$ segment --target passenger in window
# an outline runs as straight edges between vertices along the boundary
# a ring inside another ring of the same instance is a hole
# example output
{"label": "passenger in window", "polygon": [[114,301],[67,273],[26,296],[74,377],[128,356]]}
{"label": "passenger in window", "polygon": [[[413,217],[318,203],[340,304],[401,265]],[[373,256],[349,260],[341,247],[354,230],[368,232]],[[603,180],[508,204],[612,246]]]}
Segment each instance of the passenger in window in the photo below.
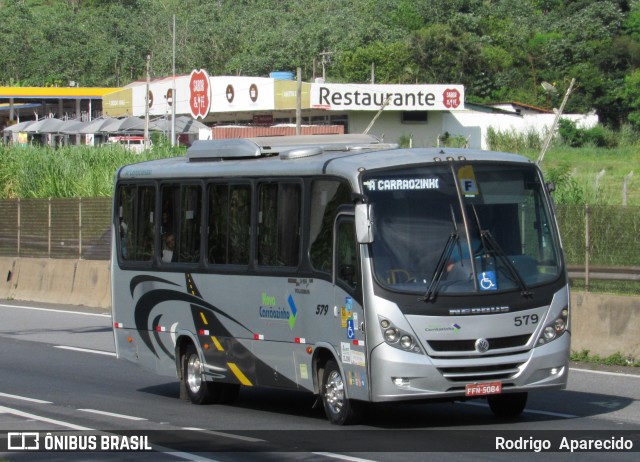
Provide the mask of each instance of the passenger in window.
{"label": "passenger in window", "polygon": [[164,241],[164,248],[162,252],[162,262],[169,262],[176,261],[174,256],[175,242],[175,237],[174,233],[166,233]]}

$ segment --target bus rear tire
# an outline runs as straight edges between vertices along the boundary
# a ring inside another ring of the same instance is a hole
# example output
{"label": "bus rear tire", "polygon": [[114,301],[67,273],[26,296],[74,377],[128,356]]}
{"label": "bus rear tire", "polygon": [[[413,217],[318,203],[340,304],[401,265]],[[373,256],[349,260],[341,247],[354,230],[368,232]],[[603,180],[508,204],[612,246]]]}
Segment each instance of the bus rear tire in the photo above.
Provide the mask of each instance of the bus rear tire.
{"label": "bus rear tire", "polygon": [[519,416],[523,411],[526,405],[528,396],[528,392],[522,392],[518,393],[511,393],[507,394],[491,395],[487,397],[489,407],[496,417],[503,418],[511,418]]}
{"label": "bus rear tire", "polygon": [[194,404],[207,404],[212,402],[214,384],[206,381],[203,376],[203,365],[194,344],[190,344],[186,347],[182,362],[183,369],[182,372],[182,378],[189,400]]}
{"label": "bus rear tire", "polygon": [[358,423],[362,416],[362,403],[352,400],[346,398],[344,379],[336,362],[332,360],[328,360],[324,368],[322,389],[321,394],[325,412],[327,418],[332,424],[341,425],[349,425]]}

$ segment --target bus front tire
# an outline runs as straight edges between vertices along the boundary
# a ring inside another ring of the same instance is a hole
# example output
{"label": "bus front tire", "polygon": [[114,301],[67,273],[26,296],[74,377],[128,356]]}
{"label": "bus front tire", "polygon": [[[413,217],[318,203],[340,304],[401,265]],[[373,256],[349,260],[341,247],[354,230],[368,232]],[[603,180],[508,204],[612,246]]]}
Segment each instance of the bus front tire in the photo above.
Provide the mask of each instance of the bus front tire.
{"label": "bus front tire", "polygon": [[182,362],[183,369],[182,372],[182,378],[189,400],[195,404],[207,404],[212,402],[212,392],[213,384],[206,381],[203,376],[203,366],[197,351],[193,344],[190,344],[186,347]]}
{"label": "bus front tire", "polygon": [[524,392],[512,393],[507,394],[491,395],[487,397],[489,407],[496,417],[503,418],[511,418],[519,416],[523,411],[527,403],[528,393]]}
{"label": "bus front tire", "polygon": [[324,369],[321,395],[327,419],[333,424],[340,425],[348,425],[357,423],[360,419],[362,414],[362,403],[352,400],[346,398],[344,378],[343,378],[339,368],[335,361],[329,360],[326,364]]}

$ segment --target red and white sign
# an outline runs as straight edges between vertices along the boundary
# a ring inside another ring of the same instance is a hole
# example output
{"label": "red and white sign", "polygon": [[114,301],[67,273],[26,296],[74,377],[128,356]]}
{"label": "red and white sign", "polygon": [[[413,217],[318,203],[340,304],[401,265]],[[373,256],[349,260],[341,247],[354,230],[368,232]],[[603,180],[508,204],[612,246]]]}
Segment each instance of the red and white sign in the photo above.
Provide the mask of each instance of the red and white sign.
{"label": "red and white sign", "polygon": [[211,95],[209,75],[205,70],[193,70],[190,75],[189,88],[189,103],[192,117],[197,119],[199,117],[204,118],[209,114],[211,103]]}
{"label": "red and white sign", "polygon": [[460,105],[461,101],[461,97],[460,93],[457,89],[453,88],[447,88],[443,94],[443,102],[444,106],[450,109],[455,109]]}

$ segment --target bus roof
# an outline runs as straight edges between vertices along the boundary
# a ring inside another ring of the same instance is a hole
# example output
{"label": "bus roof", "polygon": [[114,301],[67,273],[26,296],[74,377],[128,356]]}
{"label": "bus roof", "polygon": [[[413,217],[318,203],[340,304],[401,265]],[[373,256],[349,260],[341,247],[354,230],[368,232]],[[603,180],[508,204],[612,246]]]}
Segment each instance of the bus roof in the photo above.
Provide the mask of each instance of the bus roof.
{"label": "bus roof", "polygon": [[404,165],[412,165],[453,161],[492,161],[510,163],[532,163],[532,161],[520,155],[473,149],[441,148],[423,148],[401,149],[395,144],[386,144],[371,135],[310,135],[306,136],[290,136],[196,141],[188,150],[186,156],[149,161],[125,166],[118,172],[118,178],[157,179],[180,178],[206,178],[242,176],[249,177],[294,175],[298,176],[326,174],[350,178],[355,176],[363,169],[373,169]]}

